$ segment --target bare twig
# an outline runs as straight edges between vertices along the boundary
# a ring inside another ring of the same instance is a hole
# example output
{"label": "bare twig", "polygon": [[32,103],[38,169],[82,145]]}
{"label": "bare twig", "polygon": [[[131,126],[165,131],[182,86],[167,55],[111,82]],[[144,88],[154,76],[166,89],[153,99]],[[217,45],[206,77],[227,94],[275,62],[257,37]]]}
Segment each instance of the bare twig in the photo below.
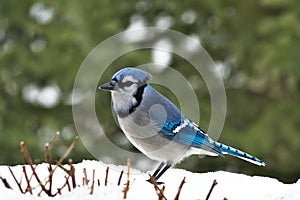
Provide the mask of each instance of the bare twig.
{"label": "bare twig", "polygon": [[93,169],[92,182],[91,188],[90,195],[92,195],[94,191],[95,177],[95,169]]}
{"label": "bare twig", "polygon": [[126,186],[124,190],[124,194],[123,198],[126,199],[127,198],[127,194],[129,190],[130,180],[129,178],[130,174],[130,159],[127,159],[127,179]]}
{"label": "bare twig", "polygon": [[29,165],[33,165],[32,159],[31,158],[25,145],[24,141],[21,141],[20,144],[21,151],[26,161]]}
{"label": "bare twig", "polygon": [[105,182],[105,186],[107,186],[108,180],[109,167],[107,167],[106,171]]}
{"label": "bare twig", "polygon": [[48,143],[50,147],[52,144],[59,135],[60,133],[58,130],[55,135],[51,138],[49,142]]}
{"label": "bare twig", "polygon": [[178,191],[174,199],[175,200],[179,200],[179,196],[183,186],[185,182],[185,177],[184,177],[178,189]]}
{"label": "bare twig", "polygon": [[51,158],[50,147],[49,143],[46,143],[45,146],[44,161],[47,163],[51,164]]}
{"label": "bare twig", "polygon": [[64,178],[66,178],[66,183],[69,193],[71,190],[71,188],[68,180],[70,176],[69,174],[69,176]]}
{"label": "bare twig", "polygon": [[167,200],[167,199],[164,195],[164,187],[163,190],[159,188],[157,183],[155,179],[152,175],[149,174],[150,179],[150,183],[152,183],[157,194],[161,200]]}
{"label": "bare twig", "polygon": [[27,181],[27,186],[26,191],[29,191],[30,194],[34,194],[32,192],[32,188],[30,184],[30,181],[27,174],[25,166],[21,167],[23,168],[23,172],[25,177],[26,183]]}
{"label": "bare twig", "polygon": [[122,170],[119,177],[117,185],[119,186],[121,182],[121,181],[124,171]]}
{"label": "bare twig", "polygon": [[159,199],[159,200],[163,200],[163,194],[165,190],[165,186],[163,184],[162,190],[161,188],[159,195],[158,193]]}
{"label": "bare twig", "polygon": [[209,200],[211,194],[215,186],[218,184],[216,180],[214,180],[210,189],[206,197],[206,200]]}
{"label": "bare twig", "polygon": [[19,189],[21,193],[25,193],[24,192],[22,189],[20,181],[19,183],[15,176],[10,166],[8,167],[11,174]]}
{"label": "bare twig", "polygon": [[53,196],[59,195],[57,194],[61,195],[61,190],[67,186],[68,188],[69,193],[71,190],[69,183],[69,180],[68,182],[70,175],[64,177],[66,180],[64,184],[59,188],[57,188],[57,191]]}
{"label": "bare twig", "polygon": [[88,181],[87,175],[86,168],[83,168],[83,176],[84,174],[83,181],[84,179],[83,183],[83,187],[85,185],[88,185],[89,179]]}
{"label": "bare twig", "polygon": [[54,169],[52,170],[51,171],[48,176],[49,177],[45,184],[45,185],[52,180],[51,179],[50,177],[54,174],[54,173],[59,166],[61,166],[62,161],[68,156],[75,147],[76,146],[78,141],[78,137],[75,137],[75,140],[73,142],[65,152],[61,158],[60,157],[59,161],[57,161]]}
{"label": "bare twig", "polygon": [[6,179],[0,176],[0,178],[6,188],[11,189],[12,189],[12,188]]}
{"label": "bare twig", "polygon": [[52,191],[53,179],[53,175],[52,170],[53,172],[51,161],[50,147],[49,143],[46,143],[45,146],[45,162],[48,163],[49,167],[48,165],[48,169],[49,173],[48,180],[45,184],[46,186],[47,182],[49,182],[49,186],[48,190],[51,191]]}
{"label": "bare twig", "polygon": [[22,140],[20,144],[21,150],[21,151],[23,154],[25,158],[25,159],[31,168],[34,176],[42,189],[48,196],[54,196],[51,194],[51,190],[47,190],[45,187],[45,185],[43,185],[40,179],[37,174],[33,165],[32,158],[31,160],[30,154],[29,154],[24,142]]}
{"label": "bare twig", "polygon": [[76,184],[75,171],[75,167],[74,167],[72,159],[69,159],[69,163],[70,167],[69,174],[71,176],[72,184],[73,189],[76,188]]}
{"label": "bare twig", "polygon": [[51,191],[52,191],[53,179],[53,175],[52,170],[53,172],[51,161],[51,153],[50,149],[52,144],[55,140],[59,134],[59,132],[55,132],[57,133],[50,139],[50,141],[45,144],[45,148],[44,159],[45,163],[48,163],[49,164],[48,168],[49,174],[47,182],[46,181],[45,186],[48,182],[49,183],[49,187],[48,190]]}
{"label": "bare twig", "polygon": [[63,161],[71,152],[75,147],[77,145],[78,141],[78,136],[76,136],[74,141],[73,142],[65,152],[61,158],[60,158],[58,162],[57,160],[57,165],[60,165]]}
{"label": "bare twig", "polygon": [[62,169],[64,171],[69,175],[70,175],[72,183],[72,184],[73,189],[77,187],[76,186],[75,171],[75,167],[74,167],[72,159],[69,159],[68,163],[69,162],[70,169],[69,170],[64,167],[63,165],[59,165],[58,167]]}

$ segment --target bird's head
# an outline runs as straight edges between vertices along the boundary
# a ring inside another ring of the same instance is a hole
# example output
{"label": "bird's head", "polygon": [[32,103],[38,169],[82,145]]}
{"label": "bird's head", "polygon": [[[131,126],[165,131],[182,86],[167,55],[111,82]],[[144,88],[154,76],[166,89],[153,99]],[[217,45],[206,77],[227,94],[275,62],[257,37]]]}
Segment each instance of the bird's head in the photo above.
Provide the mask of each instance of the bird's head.
{"label": "bird's head", "polygon": [[148,73],[139,69],[133,68],[124,68],[113,75],[111,81],[100,86],[99,89],[105,90],[107,91],[111,91],[112,95],[113,105],[115,112],[120,116],[126,116],[135,110],[135,109],[141,102],[143,97],[144,89],[147,84],[147,81],[151,80],[151,75]]}
{"label": "bird's head", "polygon": [[137,92],[138,88],[147,84],[147,81],[151,79],[151,75],[148,73],[139,69],[133,68],[124,68],[113,75],[111,81],[100,86],[99,89],[126,94],[130,94],[133,95]]}

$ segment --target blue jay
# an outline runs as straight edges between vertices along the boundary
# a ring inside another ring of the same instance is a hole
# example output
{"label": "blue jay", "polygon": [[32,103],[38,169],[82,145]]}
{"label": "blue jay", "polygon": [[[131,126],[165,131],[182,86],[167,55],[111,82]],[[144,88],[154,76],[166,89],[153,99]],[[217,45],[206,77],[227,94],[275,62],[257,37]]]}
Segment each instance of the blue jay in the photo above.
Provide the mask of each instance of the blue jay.
{"label": "blue jay", "polygon": [[228,154],[255,164],[261,166],[266,166],[263,161],[249,154],[234,148],[212,140],[203,130],[190,120],[183,115],[171,101],[157,91],[147,83],[151,78],[151,74],[136,68],[124,68],[113,75],[111,81],[100,86],[99,89],[110,91],[113,104],[113,109],[117,117],[120,127],[130,142],[139,150],[148,157],[154,160],[162,162],[151,176],[157,181],[163,174],[167,170],[172,166],[180,161],[184,158],[193,154],[204,155],[221,156]]}

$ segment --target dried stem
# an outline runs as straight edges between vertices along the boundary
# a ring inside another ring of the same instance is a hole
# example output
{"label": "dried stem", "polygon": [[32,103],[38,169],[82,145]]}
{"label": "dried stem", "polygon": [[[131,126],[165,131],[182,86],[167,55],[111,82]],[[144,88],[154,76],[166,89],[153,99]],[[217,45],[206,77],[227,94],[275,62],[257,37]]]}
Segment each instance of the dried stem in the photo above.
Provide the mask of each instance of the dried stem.
{"label": "dried stem", "polygon": [[50,180],[51,182],[51,180],[50,176],[51,177],[59,166],[61,166],[62,161],[66,158],[75,147],[76,146],[78,141],[78,137],[76,137],[72,144],[69,147],[65,152],[61,158],[60,157],[59,161],[57,161],[54,169],[50,171],[48,178],[49,176],[49,179],[46,181],[45,186]]}
{"label": "dried stem", "polygon": [[76,188],[76,184],[75,171],[75,167],[74,167],[72,159],[69,159],[69,163],[70,169],[68,174],[71,176],[72,184],[73,189]]}
{"label": "dried stem", "polygon": [[6,188],[11,189],[12,189],[12,188],[6,179],[0,176],[0,178]]}
{"label": "dried stem", "polygon": [[59,135],[60,133],[58,130],[55,135],[51,138],[49,142],[48,143],[50,147],[52,144]]}
{"label": "dried stem", "polygon": [[105,182],[105,186],[107,186],[108,180],[109,167],[107,167],[106,171]]}
{"label": "dried stem", "polygon": [[30,181],[27,174],[25,166],[21,167],[23,168],[23,172],[25,177],[26,183],[27,181],[27,186],[26,191],[29,191],[30,194],[34,194],[32,192],[32,187],[30,185]]}
{"label": "dried stem", "polygon": [[119,177],[118,182],[117,186],[118,185],[119,186],[121,182],[121,181],[124,171],[122,170]]}
{"label": "dried stem", "polygon": [[60,188],[57,188],[57,191],[53,196],[59,195],[57,194],[61,195],[61,190],[67,186],[68,188],[69,193],[71,190],[69,183],[69,181],[68,181],[70,176],[68,175],[69,176],[65,176],[66,181],[65,182]]}
{"label": "dried stem", "polygon": [[159,188],[157,183],[154,177],[149,174],[150,179],[150,183],[152,183],[156,192],[157,192],[157,194],[161,200],[167,200],[167,199],[164,195],[164,190],[163,190]]}
{"label": "dried stem", "polygon": [[51,144],[47,143],[45,145],[45,151],[44,158],[45,162],[51,164],[51,156],[50,149],[50,145]]}
{"label": "dried stem", "polygon": [[45,149],[44,158],[45,162],[49,164],[48,168],[49,174],[48,179],[45,184],[45,186],[48,182],[49,183],[49,187],[48,190],[51,191],[52,191],[53,179],[53,174],[52,170],[53,172],[51,161],[51,153],[50,149],[52,144],[55,140],[59,134],[59,132],[55,132],[57,133],[50,139],[50,141],[45,144]]}
{"label": "dried stem", "polygon": [[211,194],[215,186],[218,184],[216,180],[214,180],[210,189],[206,197],[206,200],[209,200]]}
{"label": "dried stem", "polygon": [[83,184],[84,185],[88,185],[89,179],[88,181],[87,175],[86,168],[83,168],[83,176],[84,174],[83,181],[84,179]]}
{"label": "dried stem", "polygon": [[159,195],[158,193],[159,199],[159,200],[163,200],[163,194],[165,190],[165,186],[163,186],[162,189],[161,188]]}
{"label": "dried stem", "polygon": [[75,147],[77,145],[78,141],[78,137],[76,136],[75,140],[73,142],[66,151],[63,155],[59,160],[57,163],[57,165],[60,165],[63,161],[71,152]]}
{"label": "dried stem", "polygon": [[181,191],[184,184],[185,182],[186,184],[185,179],[185,177],[184,177],[178,189],[178,191],[174,199],[175,200],[179,200],[179,196]]}
{"label": "dried stem", "polygon": [[129,180],[130,174],[130,159],[127,159],[127,179],[126,186],[124,190],[124,194],[123,198],[126,199],[127,198],[127,194],[129,190],[130,178]]}
{"label": "dried stem", "polygon": [[71,188],[68,180],[70,176],[69,174],[69,176],[64,178],[66,178],[66,183],[69,193],[71,190]]}
{"label": "dried stem", "polygon": [[20,181],[19,183],[15,176],[11,168],[12,167],[8,167],[11,174],[19,189],[21,193],[25,193],[24,192],[22,189]]}
{"label": "dried stem", "polygon": [[95,177],[95,169],[93,169],[92,183],[91,188],[90,195],[92,195],[94,191]]}
{"label": "dried stem", "polygon": [[43,185],[36,172],[34,166],[33,168],[33,163],[29,153],[28,152],[24,142],[23,141],[20,143],[21,151],[23,154],[25,158],[25,159],[31,168],[34,176],[42,189],[48,196],[52,196],[51,191],[52,190],[47,190],[44,185]]}
{"label": "dried stem", "polygon": [[32,160],[29,153],[28,152],[28,151],[23,140],[22,142],[21,140],[20,145],[21,151],[27,163],[32,166],[33,164]]}

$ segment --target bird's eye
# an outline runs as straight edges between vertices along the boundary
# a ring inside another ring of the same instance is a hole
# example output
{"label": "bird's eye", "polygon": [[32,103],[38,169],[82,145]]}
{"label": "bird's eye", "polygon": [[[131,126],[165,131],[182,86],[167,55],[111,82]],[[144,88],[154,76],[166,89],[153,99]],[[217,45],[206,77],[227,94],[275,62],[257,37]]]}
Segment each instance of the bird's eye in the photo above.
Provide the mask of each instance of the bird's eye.
{"label": "bird's eye", "polygon": [[113,86],[117,85],[116,84],[116,82],[113,78],[113,80],[111,80],[110,84]]}

